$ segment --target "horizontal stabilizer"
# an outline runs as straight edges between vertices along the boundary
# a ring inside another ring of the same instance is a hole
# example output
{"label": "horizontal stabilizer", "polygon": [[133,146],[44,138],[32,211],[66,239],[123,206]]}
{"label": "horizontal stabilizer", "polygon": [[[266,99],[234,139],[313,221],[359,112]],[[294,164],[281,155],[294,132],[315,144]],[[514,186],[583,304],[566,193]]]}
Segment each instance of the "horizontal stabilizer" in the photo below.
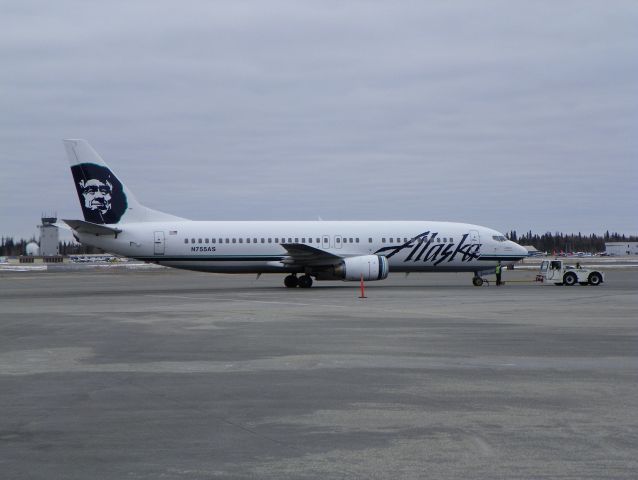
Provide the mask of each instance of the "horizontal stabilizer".
{"label": "horizontal stabilizer", "polygon": [[81,220],[69,220],[63,219],[62,221],[64,222],[75,231],[79,233],[85,233],[99,235],[114,235],[116,236],[123,231],[117,228],[107,226],[93,223]]}

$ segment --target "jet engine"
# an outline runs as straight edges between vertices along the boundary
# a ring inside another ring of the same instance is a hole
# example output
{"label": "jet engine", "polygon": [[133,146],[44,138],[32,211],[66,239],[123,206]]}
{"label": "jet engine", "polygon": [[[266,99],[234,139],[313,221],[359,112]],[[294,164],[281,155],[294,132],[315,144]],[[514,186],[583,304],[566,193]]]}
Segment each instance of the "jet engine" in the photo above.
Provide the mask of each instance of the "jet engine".
{"label": "jet engine", "polygon": [[359,281],[363,275],[363,280],[369,281],[380,280],[387,278],[389,271],[388,259],[384,256],[372,255],[366,255],[364,256],[359,256],[344,258],[342,263],[335,267],[335,275],[346,281]]}

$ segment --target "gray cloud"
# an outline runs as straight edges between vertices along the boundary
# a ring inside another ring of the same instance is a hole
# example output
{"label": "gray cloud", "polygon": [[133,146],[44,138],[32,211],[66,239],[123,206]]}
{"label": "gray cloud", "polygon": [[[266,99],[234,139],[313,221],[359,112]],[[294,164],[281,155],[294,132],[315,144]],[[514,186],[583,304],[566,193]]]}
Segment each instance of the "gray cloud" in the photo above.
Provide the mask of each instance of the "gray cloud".
{"label": "gray cloud", "polygon": [[0,17],[0,141],[0,216],[3,235],[30,235],[41,210],[57,210],[64,218],[80,216],[60,138],[86,137],[146,205],[193,219],[374,219],[446,219],[473,222],[499,228],[600,232],[608,229],[637,234],[635,217],[638,143],[635,132],[638,116],[638,9],[633,2],[402,2],[397,5],[390,2],[74,2],[24,2],[4,8]]}

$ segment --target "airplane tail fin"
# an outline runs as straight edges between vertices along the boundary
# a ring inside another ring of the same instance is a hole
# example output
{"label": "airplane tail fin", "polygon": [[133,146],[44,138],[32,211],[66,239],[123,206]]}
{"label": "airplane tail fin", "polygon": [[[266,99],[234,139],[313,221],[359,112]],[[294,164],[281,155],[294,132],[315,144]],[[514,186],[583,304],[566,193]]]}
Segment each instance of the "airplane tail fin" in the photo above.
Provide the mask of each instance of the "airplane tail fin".
{"label": "airplane tail fin", "polygon": [[183,220],[178,217],[151,209],[140,204],[132,193],[117,177],[99,155],[89,144],[86,140],[78,139],[65,139],[64,142],[78,196],[84,216],[84,220],[96,224],[110,224],[175,220]]}

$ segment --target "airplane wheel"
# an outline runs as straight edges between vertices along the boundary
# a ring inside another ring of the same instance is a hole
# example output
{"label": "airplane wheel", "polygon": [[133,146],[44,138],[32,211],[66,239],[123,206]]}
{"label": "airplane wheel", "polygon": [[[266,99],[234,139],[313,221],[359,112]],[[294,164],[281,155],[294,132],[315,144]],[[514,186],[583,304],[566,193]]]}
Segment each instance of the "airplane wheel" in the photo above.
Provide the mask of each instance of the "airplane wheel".
{"label": "airplane wheel", "polygon": [[483,280],[481,277],[475,276],[472,280],[474,286],[475,286],[479,287],[483,285]]}
{"label": "airplane wheel", "polygon": [[596,272],[592,273],[591,273],[588,280],[589,280],[589,284],[593,286],[598,286],[601,282],[602,284],[602,279],[600,274]]}
{"label": "airplane wheel", "polygon": [[299,287],[302,288],[309,288],[313,285],[313,280],[311,276],[307,275],[302,275],[304,276],[299,277],[298,282]]}
{"label": "airplane wheel", "polygon": [[294,275],[289,275],[285,277],[284,281],[284,285],[288,288],[296,288],[299,284],[299,279]]}

